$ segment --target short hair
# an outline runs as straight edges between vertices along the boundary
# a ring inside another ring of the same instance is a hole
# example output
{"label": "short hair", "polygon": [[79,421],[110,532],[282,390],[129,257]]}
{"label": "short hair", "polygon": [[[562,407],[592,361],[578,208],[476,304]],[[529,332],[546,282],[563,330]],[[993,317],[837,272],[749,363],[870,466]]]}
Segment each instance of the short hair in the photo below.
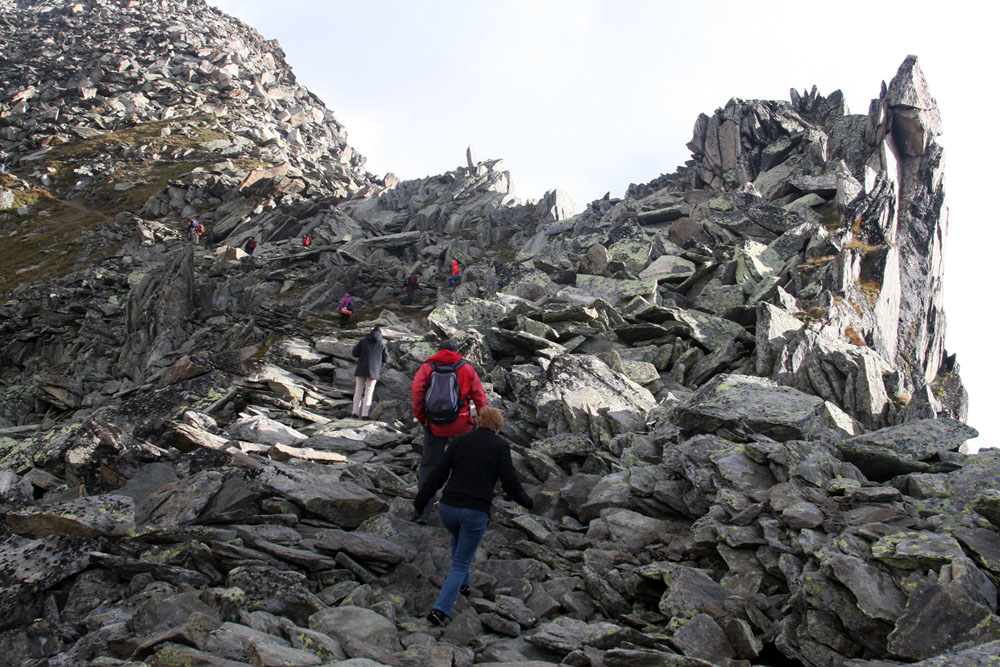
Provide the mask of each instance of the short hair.
{"label": "short hair", "polygon": [[499,433],[503,426],[504,422],[503,416],[499,410],[487,406],[478,412],[478,426],[489,429],[495,433]]}
{"label": "short hair", "polygon": [[443,341],[440,345],[440,349],[449,351],[458,352],[459,348],[458,343],[455,341],[450,339]]}

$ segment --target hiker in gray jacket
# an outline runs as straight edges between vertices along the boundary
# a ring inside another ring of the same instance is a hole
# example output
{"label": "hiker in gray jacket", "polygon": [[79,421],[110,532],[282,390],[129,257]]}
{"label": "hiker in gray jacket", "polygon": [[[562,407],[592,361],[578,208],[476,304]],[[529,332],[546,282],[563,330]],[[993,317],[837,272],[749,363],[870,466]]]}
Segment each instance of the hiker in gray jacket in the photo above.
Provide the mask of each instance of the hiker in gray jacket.
{"label": "hiker in gray jacket", "polygon": [[353,402],[352,417],[368,419],[375,385],[379,377],[382,365],[388,362],[390,357],[379,326],[375,326],[370,333],[356,344],[352,351],[352,356],[359,358],[355,372],[356,384]]}

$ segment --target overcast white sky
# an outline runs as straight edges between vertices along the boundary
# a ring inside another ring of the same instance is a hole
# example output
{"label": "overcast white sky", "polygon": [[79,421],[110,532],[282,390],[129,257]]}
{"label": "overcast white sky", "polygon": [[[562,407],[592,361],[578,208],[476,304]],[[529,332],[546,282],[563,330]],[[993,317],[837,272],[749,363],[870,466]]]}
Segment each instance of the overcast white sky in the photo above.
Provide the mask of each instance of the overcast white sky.
{"label": "overcast white sky", "polygon": [[845,0],[835,3],[760,1],[677,2],[664,0],[384,0],[208,0],[281,44],[300,82],[316,93],[347,128],[351,145],[368,158],[368,169],[377,174],[392,172],[405,179],[441,173],[463,164],[466,145],[472,144],[477,159],[503,158],[521,198],[535,198],[554,187],[568,191],[580,209],[606,192],[620,198],[629,184],[646,182],[677,167],[691,156],[686,148],[698,113],[711,113],[732,97],[787,100],[789,88],[818,88],[824,95],[841,88],[853,113],[866,113],[871,99],[878,96],[881,80],[889,81],[907,54],[916,54],[943,116],[950,225],[946,259],[947,348],[957,354],[970,399],[969,423],[982,433],[973,445],[1000,446],[995,379],[1000,365],[992,343],[999,329],[993,275],[996,215],[991,198],[1000,175],[993,169],[1000,144],[991,116],[999,108],[995,11],[989,3]]}

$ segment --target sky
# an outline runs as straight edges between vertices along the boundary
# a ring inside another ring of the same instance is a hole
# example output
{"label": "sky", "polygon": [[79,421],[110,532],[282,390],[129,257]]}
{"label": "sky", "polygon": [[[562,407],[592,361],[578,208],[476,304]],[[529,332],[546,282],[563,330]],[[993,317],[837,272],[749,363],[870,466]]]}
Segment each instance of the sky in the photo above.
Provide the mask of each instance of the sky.
{"label": "sky", "polygon": [[992,344],[998,324],[991,227],[998,221],[990,194],[999,176],[991,168],[1000,150],[1000,134],[991,128],[990,114],[1000,107],[993,15],[989,3],[846,0],[834,3],[716,0],[710,3],[667,0],[353,0],[207,0],[280,43],[299,81],[320,97],[347,129],[349,144],[368,158],[367,169],[379,175],[391,172],[404,179],[443,173],[464,164],[466,147],[472,145],[476,159],[502,158],[521,199],[534,199],[557,187],[569,193],[579,209],[608,192],[620,198],[630,183],[644,183],[685,163],[695,118],[723,106],[731,98],[788,100],[790,87],[802,91],[816,86],[824,96],[842,89],[852,113],[863,113],[908,54],[916,54],[942,115],[949,228],[945,260],[946,348],[957,357],[970,398],[969,424],[981,432],[972,447],[1000,446],[1000,420],[994,419],[1000,364]]}

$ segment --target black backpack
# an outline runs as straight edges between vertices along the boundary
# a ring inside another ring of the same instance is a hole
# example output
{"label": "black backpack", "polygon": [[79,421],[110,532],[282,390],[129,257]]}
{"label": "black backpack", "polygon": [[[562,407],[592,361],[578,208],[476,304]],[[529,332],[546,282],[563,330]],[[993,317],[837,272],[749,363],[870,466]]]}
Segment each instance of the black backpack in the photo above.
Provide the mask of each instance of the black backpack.
{"label": "black backpack", "polygon": [[425,389],[424,400],[428,421],[434,424],[446,424],[454,422],[458,417],[461,410],[463,401],[460,395],[460,387],[457,376],[458,369],[467,363],[464,359],[455,364],[449,365],[440,365],[429,361],[432,370]]}

